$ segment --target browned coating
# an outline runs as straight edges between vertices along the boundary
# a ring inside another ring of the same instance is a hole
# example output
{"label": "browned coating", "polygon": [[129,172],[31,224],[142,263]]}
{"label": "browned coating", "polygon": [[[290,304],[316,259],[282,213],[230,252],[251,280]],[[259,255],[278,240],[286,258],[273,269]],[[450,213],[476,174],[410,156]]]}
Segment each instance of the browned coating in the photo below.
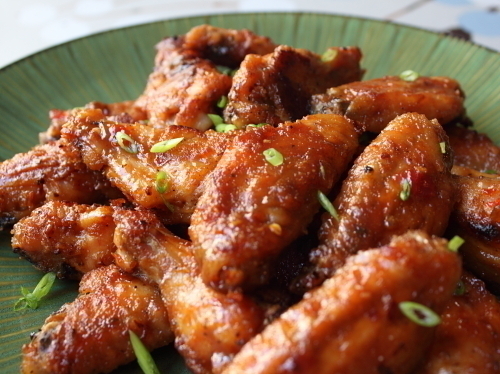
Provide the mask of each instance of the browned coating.
{"label": "browned coating", "polygon": [[116,249],[113,240],[114,228],[113,213],[114,209],[109,206],[97,206],[81,205],[67,202],[51,201],[33,211],[30,216],[24,218],[14,226],[13,231],[12,246],[14,251],[35,265],[38,269],[48,272],[54,272],[61,278],[79,279],[84,274],[98,267],[111,264],[113,260],[112,254]]}
{"label": "browned coating", "polygon": [[[334,202],[340,217],[339,221],[331,215],[326,215],[319,233],[321,245],[311,253],[311,260],[316,266],[313,272],[304,278],[304,282],[309,288],[315,285],[342,265],[347,257],[361,250],[387,244],[394,235],[400,235],[411,229],[419,229],[434,235],[442,235],[446,229],[453,202],[453,189],[451,173],[452,156],[443,128],[435,121],[429,121],[424,115],[412,113],[399,116],[389,124],[356,160],[342,186],[341,191]],[[406,184],[409,189],[407,199],[403,200],[400,195]],[[441,149],[440,143],[444,143],[445,153]]]}
{"label": "browned coating", "polygon": [[500,374],[500,304],[496,297],[487,291],[483,282],[466,272],[462,277],[465,293],[459,296],[454,296],[448,303],[442,314],[442,323],[436,328],[435,335],[430,351],[422,361],[422,367],[413,374]]}
{"label": "browned coating", "polygon": [[107,180],[98,172],[89,170],[83,162],[77,149],[66,141],[61,140],[38,146],[27,152],[18,154],[12,158],[0,163],[0,230],[5,226],[11,224],[28,215],[36,208],[48,201],[70,201],[80,203],[91,203],[103,201],[109,196],[119,196],[119,193],[112,188]]}
{"label": "browned coating", "polygon": [[329,89],[326,93],[313,96],[311,101],[312,113],[335,113],[345,115],[349,118],[361,124],[369,131],[378,133],[391,121],[399,115],[410,112],[416,112],[426,115],[428,119],[436,119],[443,125],[453,120],[460,119],[465,113],[464,104],[464,95],[457,81],[446,77],[420,77],[414,81],[409,82],[393,76],[350,83]]}
{"label": "browned coating", "polygon": [[167,313],[157,288],[123,272],[113,265],[92,271],[84,276],[80,285],[79,294],[76,300],[65,305],[59,310],[47,318],[40,332],[36,333],[31,342],[23,346],[23,360],[21,370],[22,374],[87,374],[108,373],[117,367],[135,359],[129,337],[129,329],[137,334],[147,348],[151,350],[168,344],[173,338],[168,322]]}
{"label": "browned coating", "polygon": [[[319,208],[318,191],[327,194],[346,169],[358,145],[355,126],[343,117],[335,115],[317,115],[277,127],[268,126],[240,131],[223,155],[213,172],[209,175],[193,215],[189,233],[195,247],[197,258],[201,266],[201,276],[206,284],[222,291],[234,290],[242,287],[247,289],[267,282],[275,260],[283,248],[305,233],[308,225]],[[275,166],[265,160],[264,152],[272,147],[283,156],[283,164]]]}
{"label": "browned coating", "polygon": [[437,313],[441,312],[452,295],[460,276],[460,260],[456,254],[448,250],[446,240],[433,239],[421,232],[413,232],[393,239],[388,246],[362,252],[348,259],[346,265],[320,287],[306,294],[301,302],[290,308],[245,346],[223,373],[228,374],[243,373],[247,374],[312,373],[319,374],[336,373],[351,374],[410,373],[421,358],[432,339],[433,328],[418,326],[399,311],[398,304],[404,301],[413,301],[427,306]]}
{"label": "browned coating", "polygon": [[[198,130],[181,126],[168,126],[163,129],[158,129],[142,124],[123,124],[107,120],[100,110],[83,109],[63,128],[63,137],[77,146],[80,150],[85,163],[91,170],[99,170],[134,203],[145,208],[156,209],[164,212],[165,220],[170,223],[188,222],[203,188],[202,183],[208,173],[212,171],[233,136],[233,133],[217,133],[213,131],[202,132]],[[169,151],[161,153],[151,153],[150,148],[155,144],[165,140],[184,137],[184,141]],[[122,131],[132,138],[137,148],[137,153],[130,153],[120,147],[115,135]],[[164,182],[170,186],[161,196],[156,187],[156,178],[159,171],[167,172],[167,176]]]}
{"label": "browned coating", "polygon": [[327,88],[343,84],[361,79],[363,71],[360,67],[361,52],[357,47],[339,48],[330,48],[336,52],[336,57],[331,61],[325,62],[321,61],[321,56],[309,51],[285,46],[279,46],[270,54],[264,56],[248,55],[242,63],[233,80],[233,84],[228,96],[229,102],[224,111],[224,118],[226,122],[242,127],[251,124],[267,123],[277,125],[285,121],[294,121],[301,118],[309,113],[309,102],[311,95],[324,92]]}

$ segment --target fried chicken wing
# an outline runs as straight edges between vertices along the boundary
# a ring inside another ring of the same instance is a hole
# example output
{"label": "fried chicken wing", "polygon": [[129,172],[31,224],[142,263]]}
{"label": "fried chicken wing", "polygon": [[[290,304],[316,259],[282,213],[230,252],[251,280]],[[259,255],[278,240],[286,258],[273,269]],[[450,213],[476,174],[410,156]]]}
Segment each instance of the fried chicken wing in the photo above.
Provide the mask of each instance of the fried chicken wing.
{"label": "fried chicken wing", "polygon": [[436,329],[434,339],[429,353],[422,359],[423,367],[413,374],[489,374],[500,373],[500,304],[496,297],[487,291],[483,282],[466,272],[462,277],[464,293],[453,297],[448,303],[441,316],[442,322]]}
{"label": "fried chicken wing", "polygon": [[457,201],[451,214],[449,231],[450,235],[457,234],[466,241],[459,249],[464,258],[465,266],[472,272],[487,283],[493,290],[500,291],[500,178],[496,175],[488,174],[465,168],[454,167],[457,196]]}
{"label": "fried chicken wing", "polygon": [[410,113],[398,117],[389,124],[356,160],[348,175],[333,205],[338,209],[339,219],[330,215],[326,216],[320,230],[320,246],[311,252],[311,260],[315,267],[301,282],[308,288],[315,286],[341,266],[347,257],[361,250],[387,244],[394,235],[399,235],[411,229],[419,229],[434,235],[442,235],[446,229],[453,202],[453,185],[450,171],[452,164],[452,156],[444,129],[435,121],[430,121],[422,114]]}
{"label": "fried chicken wing", "polygon": [[213,125],[206,113],[216,113],[216,104],[219,98],[228,93],[232,82],[232,78],[218,70],[217,65],[222,65],[234,68],[239,65],[247,53],[269,53],[274,49],[275,45],[270,39],[256,35],[247,30],[228,30],[206,25],[202,25],[193,29],[185,35],[168,38],[159,43],[154,72],[150,76],[145,91],[137,100],[135,105],[147,112],[152,125],[157,126],[172,124],[193,127],[203,131]]}
{"label": "fried chicken wing", "polygon": [[262,329],[265,313],[253,300],[241,293],[236,292],[227,294],[219,293],[204,284],[198,274],[195,262],[191,243],[175,236],[165,229],[150,211],[129,211],[117,209],[115,216],[117,225],[115,240],[117,247],[117,264],[131,272],[136,268],[145,273],[150,279],[159,284],[175,336],[176,347],[185,359],[188,366],[194,373],[219,373],[223,368],[248,340]]}
{"label": "fried chicken wing", "polygon": [[[189,234],[196,249],[196,255],[201,267],[201,276],[206,284],[221,291],[235,290],[242,287],[248,289],[267,282],[275,260],[283,249],[295,239],[305,233],[308,225],[319,208],[318,191],[327,194],[346,169],[358,145],[356,130],[352,123],[339,115],[317,115],[276,127],[268,126],[242,131],[234,139],[207,180],[204,190],[193,214]],[[276,150],[284,159],[278,166],[266,161],[265,154],[268,149]]]}
{"label": "fried chicken wing", "polygon": [[173,337],[168,321],[167,313],[161,299],[160,293],[156,287],[124,272],[114,265],[105,266],[86,274],[83,278],[79,288],[79,297],[74,301],[64,305],[61,309],[47,318],[43,327],[23,349],[23,360],[21,370],[22,374],[93,374],[110,372],[119,366],[134,360],[135,356],[129,340],[129,329],[137,334],[147,348],[151,350],[165,345],[172,341]]}
{"label": "fried chicken wing", "polygon": [[[122,124],[107,120],[100,110],[91,110],[87,109],[79,112],[63,129],[63,137],[73,143],[80,149],[84,162],[90,169],[102,171],[110,181],[124,193],[130,201],[145,208],[162,211],[168,223],[188,223],[203,188],[202,183],[208,173],[212,171],[222,154],[234,135],[230,133],[217,133],[213,131],[202,132],[198,130],[181,126],[168,126],[163,129],[156,129],[144,124]],[[158,142],[177,138],[184,138],[176,147],[165,152],[155,153],[150,152],[150,148]],[[127,150],[121,147],[118,142],[120,134],[128,138],[123,146],[133,148]],[[159,171],[166,173],[158,180]],[[158,182],[163,187],[158,189]],[[160,193],[164,187],[164,192]]]}
{"label": "fried chicken wing", "polygon": [[311,113],[332,113],[341,114],[361,124],[369,131],[378,133],[391,121],[398,116],[410,112],[414,112],[426,115],[428,119],[437,119],[439,123],[444,124],[462,118],[465,112],[463,103],[464,95],[457,81],[446,77],[420,77],[413,81],[406,81],[398,77],[388,76],[382,78],[350,83],[341,86],[330,88],[325,94],[321,93],[312,97],[311,102]]}
{"label": "fried chicken wing", "polygon": [[482,134],[472,129],[458,126],[449,126],[445,128],[449,137],[450,145],[454,153],[454,164],[460,166],[474,169],[483,172],[487,171],[500,172],[500,149],[486,134]]}
{"label": "fried chicken wing", "polygon": [[99,172],[89,170],[83,162],[77,149],[62,139],[45,145],[37,146],[25,153],[16,154],[13,158],[0,163],[0,219],[0,229],[16,222],[47,201],[69,201],[88,204],[105,201],[109,197],[119,197],[120,195]]}
{"label": "fried chicken wing", "polygon": [[461,269],[459,257],[447,248],[447,242],[442,239],[433,239],[422,232],[412,232],[393,239],[387,246],[362,252],[348,259],[346,265],[318,288],[306,294],[300,302],[286,311],[245,346],[226,369],[223,374],[284,373],[338,373],[349,374],[410,373],[421,358],[432,339],[433,328],[420,326],[402,314],[398,307],[400,302],[411,301],[425,305],[437,313],[441,312],[451,296],[459,279]]}
{"label": "fried chicken wing", "polygon": [[227,123],[231,123],[240,128],[250,124],[268,123],[274,126],[286,121],[293,121],[301,118],[309,113],[309,101],[312,95],[324,92],[327,88],[359,80],[363,73],[359,65],[361,53],[357,47],[339,48],[335,47],[329,50],[336,56],[328,61],[322,61],[321,56],[309,51],[285,46],[279,46],[270,54],[264,56],[252,55],[247,56],[234,76],[232,86],[228,96],[229,100],[228,104],[224,110],[224,118]]}
{"label": "fried chicken wing", "polygon": [[116,249],[113,240],[115,226],[113,219],[114,207],[108,206],[86,205],[56,201],[51,201],[34,210],[31,215],[20,220],[13,228],[12,246],[14,251],[32,263],[39,269],[46,272],[55,272],[59,278],[80,279],[82,275],[98,267],[108,265],[113,262],[113,253]]}

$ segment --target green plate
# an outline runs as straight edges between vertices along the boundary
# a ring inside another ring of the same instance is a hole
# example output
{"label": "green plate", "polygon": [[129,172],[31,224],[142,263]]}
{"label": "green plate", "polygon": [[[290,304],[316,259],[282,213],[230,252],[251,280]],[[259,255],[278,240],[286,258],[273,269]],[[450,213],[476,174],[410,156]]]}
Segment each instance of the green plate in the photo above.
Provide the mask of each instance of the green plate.
{"label": "green plate", "polygon": [[[225,14],[170,20],[105,32],[57,46],[24,59],[0,70],[0,160],[9,158],[15,153],[25,151],[37,143],[37,134],[48,126],[48,111],[52,108],[64,109],[82,105],[93,100],[112,102],[136,98],[143,89],[148,75],[152,69],[155,44],[164,37],[187,32],[191,27],[205,23],[228,28],[248,28],[260,34],[272,37],[276,42],[309,49],[321,53],[329,46],[356,45],[361,47],[364,55],[362,63],[367,70],[366,78],[397,74],[410,68],[424,75],[445,75],[458,79],[467,95],[466,108],[479,131],[486,132],[500,143],[500,53],[463,41],[426,31],[385,22],[324,14],[288,13],[261,13],[256,14]],[[0,363],[2,373],[19,373],[21,346],[29,341],[29,333],[37,330],[49,314],[76,296],[76,284],[58,281],[55,290],[36,311],[14,312],[13,305],[20,295],[20,285],[33,288],[41,277],[40,273],[11,253],[8,234],[4,233],[0,235]],[[171,374],[189,372],[171,346],[155,351],[154,355],[162,372]],[[138,366],[134,363],[118,370],[117,373],[140,373]]]}

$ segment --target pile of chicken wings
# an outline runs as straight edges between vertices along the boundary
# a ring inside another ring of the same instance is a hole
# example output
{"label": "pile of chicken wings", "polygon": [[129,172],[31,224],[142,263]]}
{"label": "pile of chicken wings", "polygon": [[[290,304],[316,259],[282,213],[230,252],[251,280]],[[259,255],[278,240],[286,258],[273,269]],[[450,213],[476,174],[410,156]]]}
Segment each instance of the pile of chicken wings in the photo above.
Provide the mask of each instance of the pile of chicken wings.
{"label": "pile of chicken wings", "polygon": [[[55,272],[58,277],[80,281],[79,296],[48,317],[43,326],[23,348],[22,373],[106,373],[136,359],[127,335],[133,331],[150,351],[173,342],[189,368],[195,374],[292,373],[395,374],[500,373],[500,306],[492,292],[500,290],[500,151],[487,136],[472,130],[464,108],[465,96],[457,81],[448,77],[390,76],[363,81],[362,54],[358,47],[331,47],[322,55],[277,43],[246,30],[231,30],[201,25],[180,36],[169,37],[158,43],[155,65],[142,95],[135,100],[109,104],[93,102],[76,109],[50,111],[50,128],[40,135],[41,144],[0,164],[0,228],[12,230],[12,249],[43,272]],[[426,306],[441,317],[437,326],[424,326],[407,317],[399,307],[404,301]],[[456,253],[447,240],[458,234],[465,242]]]}

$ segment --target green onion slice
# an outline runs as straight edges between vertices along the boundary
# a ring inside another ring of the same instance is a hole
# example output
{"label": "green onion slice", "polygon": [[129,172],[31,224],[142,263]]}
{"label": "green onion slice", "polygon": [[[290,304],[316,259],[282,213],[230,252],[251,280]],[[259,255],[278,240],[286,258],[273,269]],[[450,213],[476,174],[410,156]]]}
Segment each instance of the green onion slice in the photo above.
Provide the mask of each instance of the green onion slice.
{"label": "green onion slice", "polygon": [[457,252],[460,247],[465,241],[464,239],[457,235],[456,234],[448,243],[448,249],[454,252]]}
{"label": "green onion slice", "polygon": [[221,65],[217,65],[216,68],[219,72],[226,75],[231,76],[233,69],[230,68],[226,66]]}
{"label": "green onion slice", "polygon": [[338,213],[333,205],[325,194],[318,190],[317,194],[318,198],[319,201],[322,207],[328,212],[338,221],[340,221],[340,218]]}
{"label": "green onion slice", "polygon": [[405,301],[398,304],[399,308],[404,315],[409,319],[415,323],[422,326],[427,327],[433,327],[441,323],[441,318],[434,311],[427,307],[421,304],[415,302],[409,301]]}
{"label": "green onion slice", "polygon": [[169,188],[170,186],[169,180],[169,176],[164,170],[160,171],[156,174],[156,182],[155,187],[157,192],[161,194],[165,193]]}
{"label": "green onion slice", "polygon": [[258,124],[249,124],[245,127],[255,128],[258,128],[268,125],[267,123],[260,123]]}
{"label": "green onion slice", "polygon": [[454,295],[460,296],[464,294],[465,292],[466,291],[464,282],[461,280],[460,279],[456,286],[456,288],[454,292]]}
{"label": "green onion slice", "polygon": [[321,61],[324,62],[329,62],[333,61],[336,57],[338,53],[338,51],[334,49],[328,49],[322,54],[321,59]]}
{"label": "green onion slice", "polygon": [[137,359],[138,363],[142,370],[146,374],[161,374],[149,351],[144,345],[140,339],[133,331],[129,330],[129,335],[131,344]]}
{"label": "green onion slice", "polygon": [[162,141],[155,144],[151,147],[150,152],[155,153],[162,153],[167,151],[175,147],[181,142],[184,140],[184,137],[178,137],[180,138],[167,139],[169,140]]}
{"label": "green onion slice", "polygon": [[495,170],[491,169],[488,169],[484,171],[484,173],[489,174],[497,174],[499,173]]}
{"label": "green onion slice", "polygon": [[412,70],[405,70],[407,71],[403,71],[399,76],[401,79],[405,81],[412,82],[418,79],[420,75],[416,72]]}
{"label": "green onion slice", "polygon": [[282,154],[274,148],[269,148],[262,152],[267,162],[274,166],[278,166],[284,163],[284,158]]}
{"label": "green onion slice", "polygon": [[224,122],[223,118],[220,116],[216,114],[207,114],[210,119],[214,125],[223,124]]}
{"label": "green onion slice", "polygon": [[56,276],[54,273],[46,273],[40,280],[33,292],[29,292],[27,288],[21,286],[21,292],[23,295],[14,305],[14,310],[17,311],[27,308],[35,309],[38,308],[40,301],[48,294],[54,283]]}
{"label": "green onion slice", "polygon": [[446,152],[446,143],[444,142],[440,142],[439,145],[440,145],[441,153],[445,154]]}
{"label": "green onion slice", "polygon": [[236,126],[231,124],[228,124],[223,123],[215,125],[215,129],[217,132],[221,132],[224,133],[232,131],[236,129]]}
{"label": "green onion slice", "polygon": [[404,179],[401,183],[402,190],[401,191],[399,195],[399,196],[402,201],[406,201],[410,197],[411,187],[411,183],[408,179]]}
{"label": "green onion slice", "polygon": [[124,150],[130,153],[134,154],[138,152],[138,148],[137,144],[129,135],[122,131],[118,131],[115,135],[116,140],[120,147]]}
{"label": "green onion slice", "polygon": [[228,103],[228,97],[224,95],[220,97],[216,104],[218,108],[220,108],[222,109],[226,107]]}

